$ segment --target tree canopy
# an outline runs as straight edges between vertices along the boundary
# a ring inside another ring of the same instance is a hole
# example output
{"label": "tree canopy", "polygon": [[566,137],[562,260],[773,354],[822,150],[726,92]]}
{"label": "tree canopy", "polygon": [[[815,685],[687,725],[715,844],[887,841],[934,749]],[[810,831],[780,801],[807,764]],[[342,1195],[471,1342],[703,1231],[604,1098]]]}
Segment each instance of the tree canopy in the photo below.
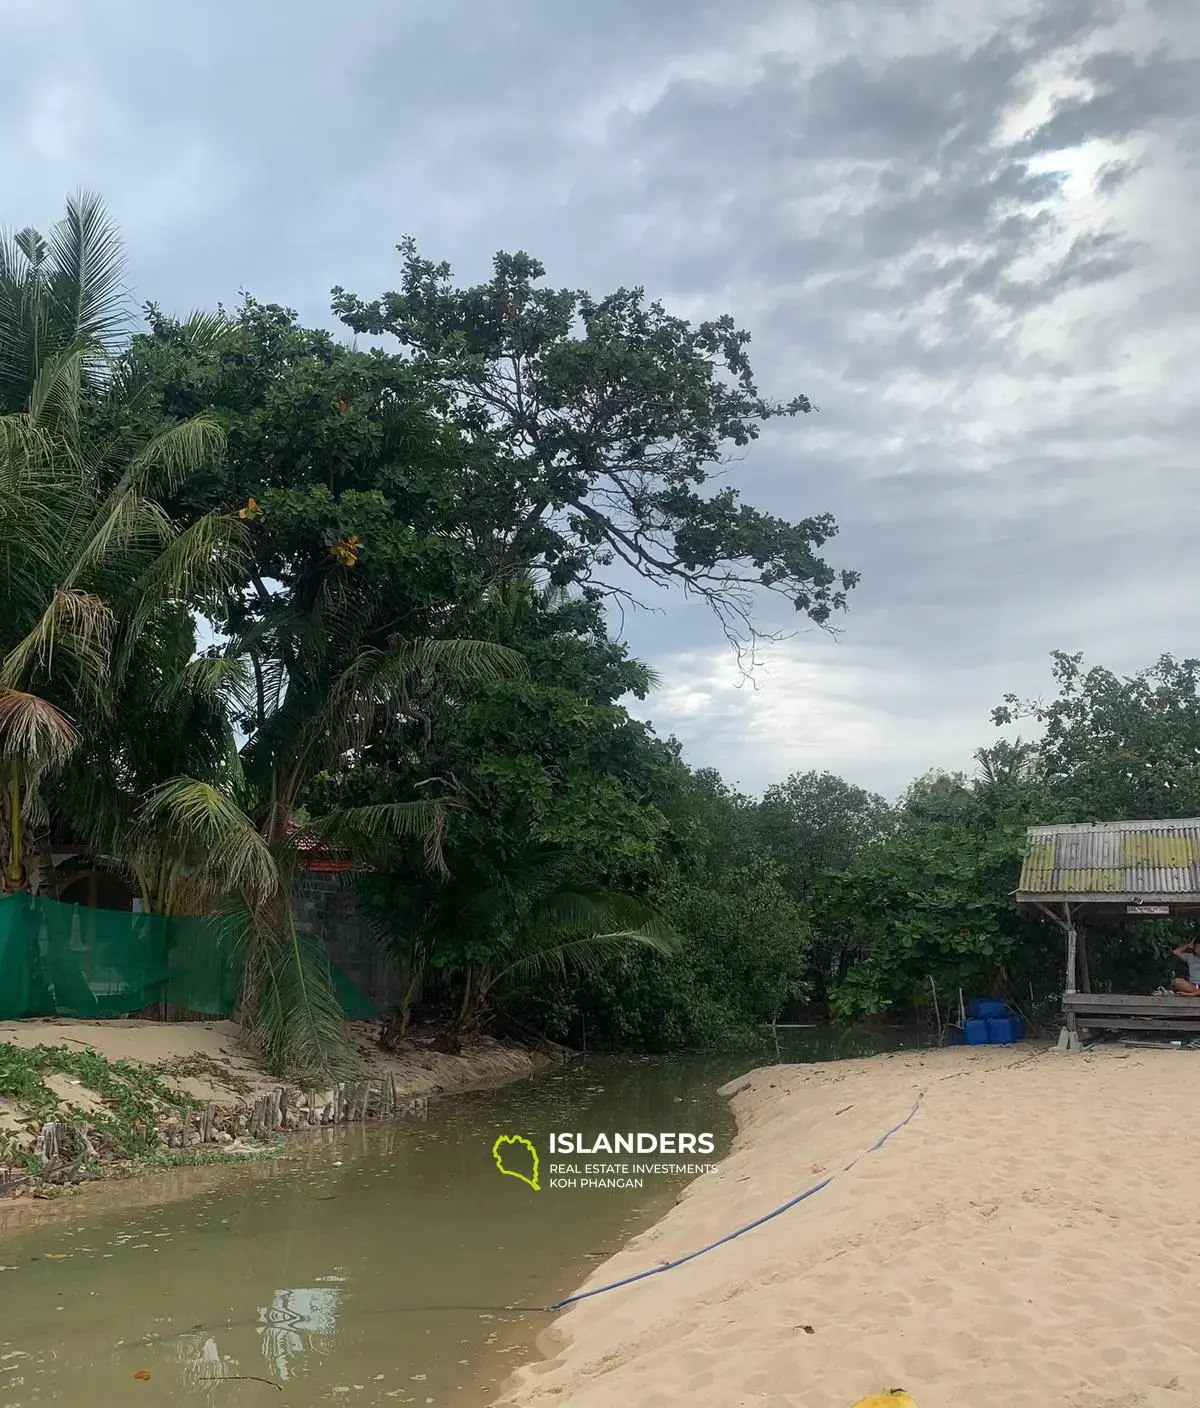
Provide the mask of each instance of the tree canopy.
{"label": "tree canopy", "polygon": [[831,568],[817,553],[837,531],[831,515],[821,514],[792,523],[743,503],[735,487],[714,488],[714,472],[733,452],[748,447],[768,419],[806,414],[814,408],[803,394],[778,402],[760,395],[747,354],[749,338],[728,315],[692,326],[637,289],[619,289],[604,297],[542,286],[545,267],[525,253],[495,255],[491,280],[481,286],[455,287],[450,266],[421,257],[412,239],[401,244],[401,288],[368,301],[337,287],[333,309],[353,331],[396,338],[416,376],[433,389],[445,414],[472,444],[471,492],[494,532],[489,543],[493,573],[540,569],[558,586],[585,584],[597,592],[629,598],[634,574],[654,586],[675,585],[709,603],[734,639],[753,631],[753,604],[760,591],[782,594],[796,611],[821,624],[844,605],[858,574]]}

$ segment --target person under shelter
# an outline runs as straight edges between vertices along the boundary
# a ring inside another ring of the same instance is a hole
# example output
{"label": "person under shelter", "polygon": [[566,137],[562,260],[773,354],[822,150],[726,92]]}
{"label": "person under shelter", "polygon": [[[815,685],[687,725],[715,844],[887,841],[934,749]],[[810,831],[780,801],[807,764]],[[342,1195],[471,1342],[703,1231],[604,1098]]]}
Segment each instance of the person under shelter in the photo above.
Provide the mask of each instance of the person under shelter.
{"label": "person under shelter", "polygon": [[1176,993],[1200,997],[1200,941],[1192,941],[1173,950],[1173,955],[1188,967],[1188,978],[1176,977],[1173,981],[1173,988]]}

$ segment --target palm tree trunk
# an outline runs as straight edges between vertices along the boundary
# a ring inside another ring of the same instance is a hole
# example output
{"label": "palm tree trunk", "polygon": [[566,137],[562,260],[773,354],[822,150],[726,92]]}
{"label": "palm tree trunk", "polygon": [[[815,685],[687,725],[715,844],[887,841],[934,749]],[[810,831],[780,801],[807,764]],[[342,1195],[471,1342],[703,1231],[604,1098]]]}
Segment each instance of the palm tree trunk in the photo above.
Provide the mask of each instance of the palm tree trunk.
{"label": "palm tree trunk", "polygon": [[462,999],[454,1030],[460,1036],[477,1026],[483,1011],[485,998],[490,988],[487,978],[487,972],[474,966],[467,966]]}
{"label": "palm tree trunk", "polygon": [[22,801],[19,775],[14,772],[8,783],[9,858],[5,878],[5,887],[9,892],[26,889],[26,875],[23,859],[23,842],[21,809]]}

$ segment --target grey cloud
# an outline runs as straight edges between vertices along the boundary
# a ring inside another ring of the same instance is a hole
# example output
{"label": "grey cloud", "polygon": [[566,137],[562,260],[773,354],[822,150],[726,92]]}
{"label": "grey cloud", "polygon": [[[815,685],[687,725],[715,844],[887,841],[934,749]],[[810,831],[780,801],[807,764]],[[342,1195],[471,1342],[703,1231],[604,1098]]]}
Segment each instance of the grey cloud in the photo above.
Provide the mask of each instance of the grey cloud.
{"label": "grey cloud", "polygon": [[1174,57],[1163,47],[1143,59],[1130,54],[1110,51],[1091,56],[1080,67],[1080,76],[1098,89],[1092,97],[1061,101],[1050,118],[1016,148],[1019,154],[1036,154],[1074,147],[1099,138],[1119,139],[1142,131],[1162,118],[1194,115],[1200,83],[1200,60]]}

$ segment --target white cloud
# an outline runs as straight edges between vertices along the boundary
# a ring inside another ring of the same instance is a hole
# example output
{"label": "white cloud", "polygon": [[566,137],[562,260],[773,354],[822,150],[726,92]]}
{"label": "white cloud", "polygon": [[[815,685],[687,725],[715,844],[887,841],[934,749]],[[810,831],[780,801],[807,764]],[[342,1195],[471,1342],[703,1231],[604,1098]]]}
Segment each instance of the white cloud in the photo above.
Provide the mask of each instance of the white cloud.
{"label": "white cloud", "polygon": [[886,795],[897,795],[915,775],[936,768],[972,771],[974,750],[994,740],[988,714],[1013,683],[1002,664],[973,664],[935,670],[916,669],[899,651],[859,649],[846,642],[807,637],[773,646],[751,684],[742,677],[727,652],[671,656],[661,670],[664,686],[634,710],[664,734],[675,734],[689,754],[719,768],[726,778],[755,793],[795,771],[829,770]]}

